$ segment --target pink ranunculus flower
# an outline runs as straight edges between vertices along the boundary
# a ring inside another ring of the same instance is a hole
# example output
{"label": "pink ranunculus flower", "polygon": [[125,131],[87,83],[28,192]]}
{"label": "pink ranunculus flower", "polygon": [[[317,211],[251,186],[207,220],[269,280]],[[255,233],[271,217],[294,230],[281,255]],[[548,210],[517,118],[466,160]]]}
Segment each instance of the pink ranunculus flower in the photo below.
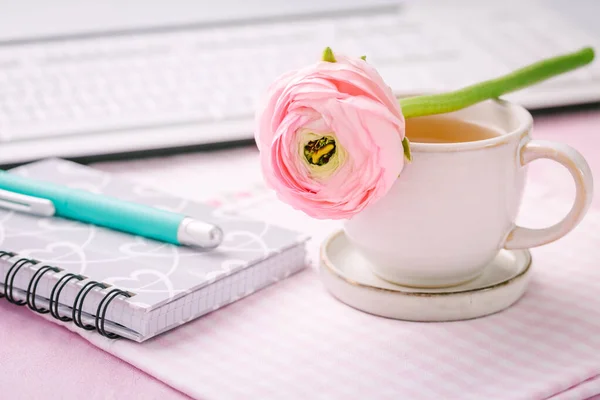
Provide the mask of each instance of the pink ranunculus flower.
{"label": "pink ranunculus flower", "polygon": [[403,140],[405,136],[405,123],[398,101],[377,71],[364,60],[336,55],[336,62],[322,61],[308,67],[287,73],[278,78],[268,90],[265,103],[258,111],[255,137],[260,152],[263,174],[268,185],[275,190],[281,200],[315,218],[322,219],[348,219],[385,195],[398,177],[404,166]]}

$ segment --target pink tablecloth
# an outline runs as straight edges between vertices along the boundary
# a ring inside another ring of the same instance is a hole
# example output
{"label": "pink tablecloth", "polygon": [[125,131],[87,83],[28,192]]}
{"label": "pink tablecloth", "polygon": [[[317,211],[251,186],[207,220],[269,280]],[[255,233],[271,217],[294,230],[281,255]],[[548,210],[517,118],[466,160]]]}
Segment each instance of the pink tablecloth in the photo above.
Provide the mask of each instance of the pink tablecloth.
{"label": "pink tablecloth", "polygon": [[[61,327],[45,321],[26,310],[0,301],[0,386],[5,394],[8,387],[11,393],[20,393],[19,398],[49,398],[78,399],[83,397],[100,398],[156,398],[167,399],[184,398],[185,396],[140,371],[92,346],[85,340]],[[563,141],[579,149],[588,160],[596,176],[600,176],[600,111],[538,118],[534,137]],[[554,195],[567,197],[572,194],[570,180],[562,170],[544,162],[532,167],[531,179],[550,184]],[[131,170],[160,171],[158,179],[177,176],[178,168],[197,168],[199,172],[206,156],[199,154],[180,159],[180,163],[174,162],[161,165],[155,160],[139,161],[131,164]],[[236,159],[247,164],[251,173],[257,173],[254,150],[236,151]],[[98,165],[102,168],[135,176],[139,173],[119,169],[128,166],[123,163]],[[594,207],[600,209],[600,196],[595,196]],[[172,189],[176,190],[178,186],[176,181],[170,183]],[[180,184],[181,190],[185,191],[184,185]]]}

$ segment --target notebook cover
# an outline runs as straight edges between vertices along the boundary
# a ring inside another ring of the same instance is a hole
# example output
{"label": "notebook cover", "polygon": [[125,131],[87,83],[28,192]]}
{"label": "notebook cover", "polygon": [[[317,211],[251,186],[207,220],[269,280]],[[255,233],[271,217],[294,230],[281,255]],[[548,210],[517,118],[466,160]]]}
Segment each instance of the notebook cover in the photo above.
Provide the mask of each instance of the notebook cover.
{"label": "notebook cover", "polygon": [[13,173],[144,204],[184,214],[219,225],[224,230],[224,242],[218,249],[208,252],[168,244],[100,227],[61,218],[33,216],[0,209],[0,249],[35,259],[116,287],[134,294],[127,302],[134,309],[148,311],[169,303],[220,279],[300,244],[308,239],[305,235],[264,222],[221,210],[130,181],[75,163],[58,159],[50,159],[19,167],[11,171]]}

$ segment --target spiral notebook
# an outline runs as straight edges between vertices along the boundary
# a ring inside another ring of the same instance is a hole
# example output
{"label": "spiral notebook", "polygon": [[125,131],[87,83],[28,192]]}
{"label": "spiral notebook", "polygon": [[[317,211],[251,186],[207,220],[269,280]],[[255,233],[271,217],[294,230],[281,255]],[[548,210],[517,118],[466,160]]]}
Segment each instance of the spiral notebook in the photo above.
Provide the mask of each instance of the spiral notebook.
{"label": "spiral notebook", "polygon": [[194,202],[87,167],[60,159],[50,159],[15,168],[12,173],[108,195],[181,213],[219,225],[224,230],[224,242],[218,249],[206,252],[164,243],[62,218],[33,216],[0,209],[0,292],[4,300],[76,325],[82,329],[93,330],[109,338],[121,337],[141,342],[215,310],[289,276],[306,266],[306,235],[241,215],[230,208],[225,209]]}

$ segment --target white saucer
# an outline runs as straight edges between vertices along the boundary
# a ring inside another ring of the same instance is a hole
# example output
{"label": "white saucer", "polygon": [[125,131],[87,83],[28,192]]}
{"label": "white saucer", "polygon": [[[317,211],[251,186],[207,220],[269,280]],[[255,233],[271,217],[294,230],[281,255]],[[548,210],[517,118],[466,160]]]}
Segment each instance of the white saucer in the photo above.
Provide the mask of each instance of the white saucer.
{"label": "white saucer", "polygon": [[342,231],[338,231],[327,238],[321,247],[321,261],[320,274],[325,285],[332,294],[341,301],[357,309],[373,314],[390,318],[414,321],[448,321],[469,319],[483,316],[498,312],[512,305],[525,293],[531,273],[531,253],[527,250],[501,250],[496,258],[479,277],[469,282],[449,288],[438,288],[426,289],[398,286],[381,279],[371,272],[368,261],[353,248]]}

